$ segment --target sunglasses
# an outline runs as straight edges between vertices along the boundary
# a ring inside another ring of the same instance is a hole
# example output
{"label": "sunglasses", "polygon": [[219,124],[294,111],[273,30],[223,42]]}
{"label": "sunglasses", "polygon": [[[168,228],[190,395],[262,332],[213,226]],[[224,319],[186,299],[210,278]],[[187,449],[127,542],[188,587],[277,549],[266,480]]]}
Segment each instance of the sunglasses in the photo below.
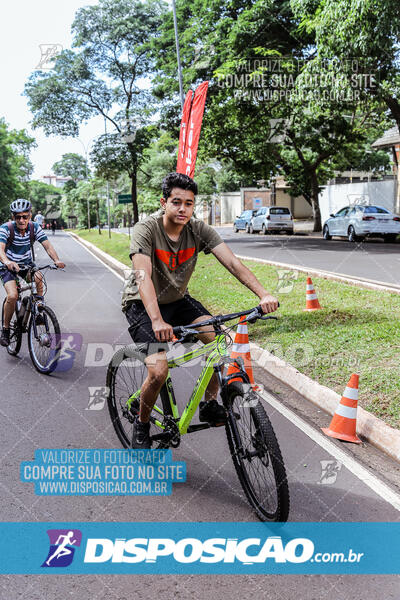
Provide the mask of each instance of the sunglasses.
{"label": "sunglasses", "polygon": [[15,215],[15,220],[24,219],[22,220],[27,220],[31,217],[28,215]]}

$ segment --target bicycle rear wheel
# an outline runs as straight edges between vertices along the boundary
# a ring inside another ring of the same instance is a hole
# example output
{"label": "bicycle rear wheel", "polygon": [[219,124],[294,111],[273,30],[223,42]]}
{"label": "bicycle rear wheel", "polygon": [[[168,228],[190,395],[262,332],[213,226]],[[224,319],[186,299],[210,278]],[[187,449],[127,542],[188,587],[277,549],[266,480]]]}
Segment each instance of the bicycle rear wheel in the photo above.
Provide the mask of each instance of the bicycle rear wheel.
{"label": "bicycle rear wheel", "polygon": [[[30,356],[33,364],[40,373],[49,374],[57,367],[58,360],[61,348],[61,336],[60,327],[55,313],[48,306],[44,306],[42,310],[39,314],[42,318],[42,323],[38,325],[36,315],[32,314],[30,320],[28,330],[28,344]],[[36,337],[33,323],[35,319],[36,326]]]}
{"label": "bicycle rear wheel", "polygon": [[[9,354],[14,356],[17,355],[21,347],[22,339],[22,331],[16,315],[14,312],[10,324],[10,343],[7,347],[7,351]],[[4,299],[2,307],[2,329],[4,326],[4,308],[6,299]]]}
{"label": "bicycle rear wheel", "polygon": [[[131,447],[133,425],[134,419],[139,414],[140,390],[147,375],[147,368],[144,362],[146,355],[140,351],[140,347],[131,344],[116,352],[108,366],[106,385],[108,389],[108,406],[110,417],[116,433],[122,445],[126,448]],[[157,417],[162,422],[162,415],[156,410],[161,411],[162,403],[159,395],[151,417],[150,437],[162,430],[154,424]],[[160,448],[165,446],[158,444]]]}
{"label": "bicycle rear wheel", "polygon": [[285,467],[279,445],[271,423],[256,393],[252,392],[244,394],[243,385],[236,383],[231,383],[227,389],[227,400],[228,416],[226,426],[226,433],[232,458],[240,483],[247,498],[260,520],[265,521],[286,521],[289,513],[289,492]]}

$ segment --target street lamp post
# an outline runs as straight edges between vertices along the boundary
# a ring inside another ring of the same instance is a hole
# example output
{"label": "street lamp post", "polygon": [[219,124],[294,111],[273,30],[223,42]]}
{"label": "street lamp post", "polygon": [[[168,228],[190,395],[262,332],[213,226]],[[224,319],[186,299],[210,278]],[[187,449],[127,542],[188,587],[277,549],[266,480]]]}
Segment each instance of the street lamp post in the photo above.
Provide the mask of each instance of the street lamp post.
{"label": "street lamp post", "polygon": [[179,86],[182,112],[183,111],[184,101],[183,85],[182,78],[182,71],[180,57],[180,52],[178,34],[176,8],[175,0],[172,0],[172,5],[174,25],[175,37],[176,49],[178,69]]}

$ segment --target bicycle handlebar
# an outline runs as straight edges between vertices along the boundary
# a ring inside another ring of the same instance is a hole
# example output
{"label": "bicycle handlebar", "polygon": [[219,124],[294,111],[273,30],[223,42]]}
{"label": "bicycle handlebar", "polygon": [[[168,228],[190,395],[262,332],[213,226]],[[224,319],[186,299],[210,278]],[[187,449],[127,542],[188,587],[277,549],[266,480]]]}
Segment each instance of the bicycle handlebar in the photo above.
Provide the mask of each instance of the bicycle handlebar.
{"label": "bicycle handlebar", "polygon": [[[277,317],[268,314],[264,314],[260,305],[259,305],[251,309],[225,315],[218,315],[196,324],[192,324],[189,326],[178,326],[173,328],[174,337],[181,338],[176,341],[180,342],[185,341],[187,338],[200,333],[195,329],[209,325],[220,325],[228,321],[244,316],[248,315],[247,319],[244,322],[254,323],[258,319],[262,320],[277,319]],[[278,302],[278,307],[280,306]]]}
{"label": "bicycle handlebar", "polygon": [[[40,271],[47,269],[58,270],[59,268],[53,263],[54,264],[50,264],[39,267],[35,265],[33,266],[27,266],[28,270],[33,272]],[[11,271],[16,274],[20,273],[14,268],[13,269],[12,267]],[[23,266],[20,266],[20,271],[25,270]]]}

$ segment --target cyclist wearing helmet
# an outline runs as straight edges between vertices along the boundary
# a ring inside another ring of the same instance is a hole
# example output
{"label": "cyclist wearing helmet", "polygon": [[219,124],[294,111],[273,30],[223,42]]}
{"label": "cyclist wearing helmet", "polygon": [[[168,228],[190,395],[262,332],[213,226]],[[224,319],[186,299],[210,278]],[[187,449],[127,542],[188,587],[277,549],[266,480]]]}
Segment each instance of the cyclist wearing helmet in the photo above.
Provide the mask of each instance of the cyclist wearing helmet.
{"label": "cyclist wearing helmet", "polygon": [[[35,241],[40,242],[57,267],[62,268],[66,265],[59,260],[57,253],[38,223],[31,223],[31,202],[25,199],[18,199],[11,203],[10,208],[13,215],[13,221],[0,225],[0,277],[3,283],[7,296],[4,308],[4,325],[0,339],[0,344],[7,347],[9,343],[9,327],[18,296],[16,282],[17,273],[22,276],[26,276],[28,267],[33,264],[32,246]],[[43,287],[41,275],[38,271],[35,276],[39,299],[43,294]]]}

